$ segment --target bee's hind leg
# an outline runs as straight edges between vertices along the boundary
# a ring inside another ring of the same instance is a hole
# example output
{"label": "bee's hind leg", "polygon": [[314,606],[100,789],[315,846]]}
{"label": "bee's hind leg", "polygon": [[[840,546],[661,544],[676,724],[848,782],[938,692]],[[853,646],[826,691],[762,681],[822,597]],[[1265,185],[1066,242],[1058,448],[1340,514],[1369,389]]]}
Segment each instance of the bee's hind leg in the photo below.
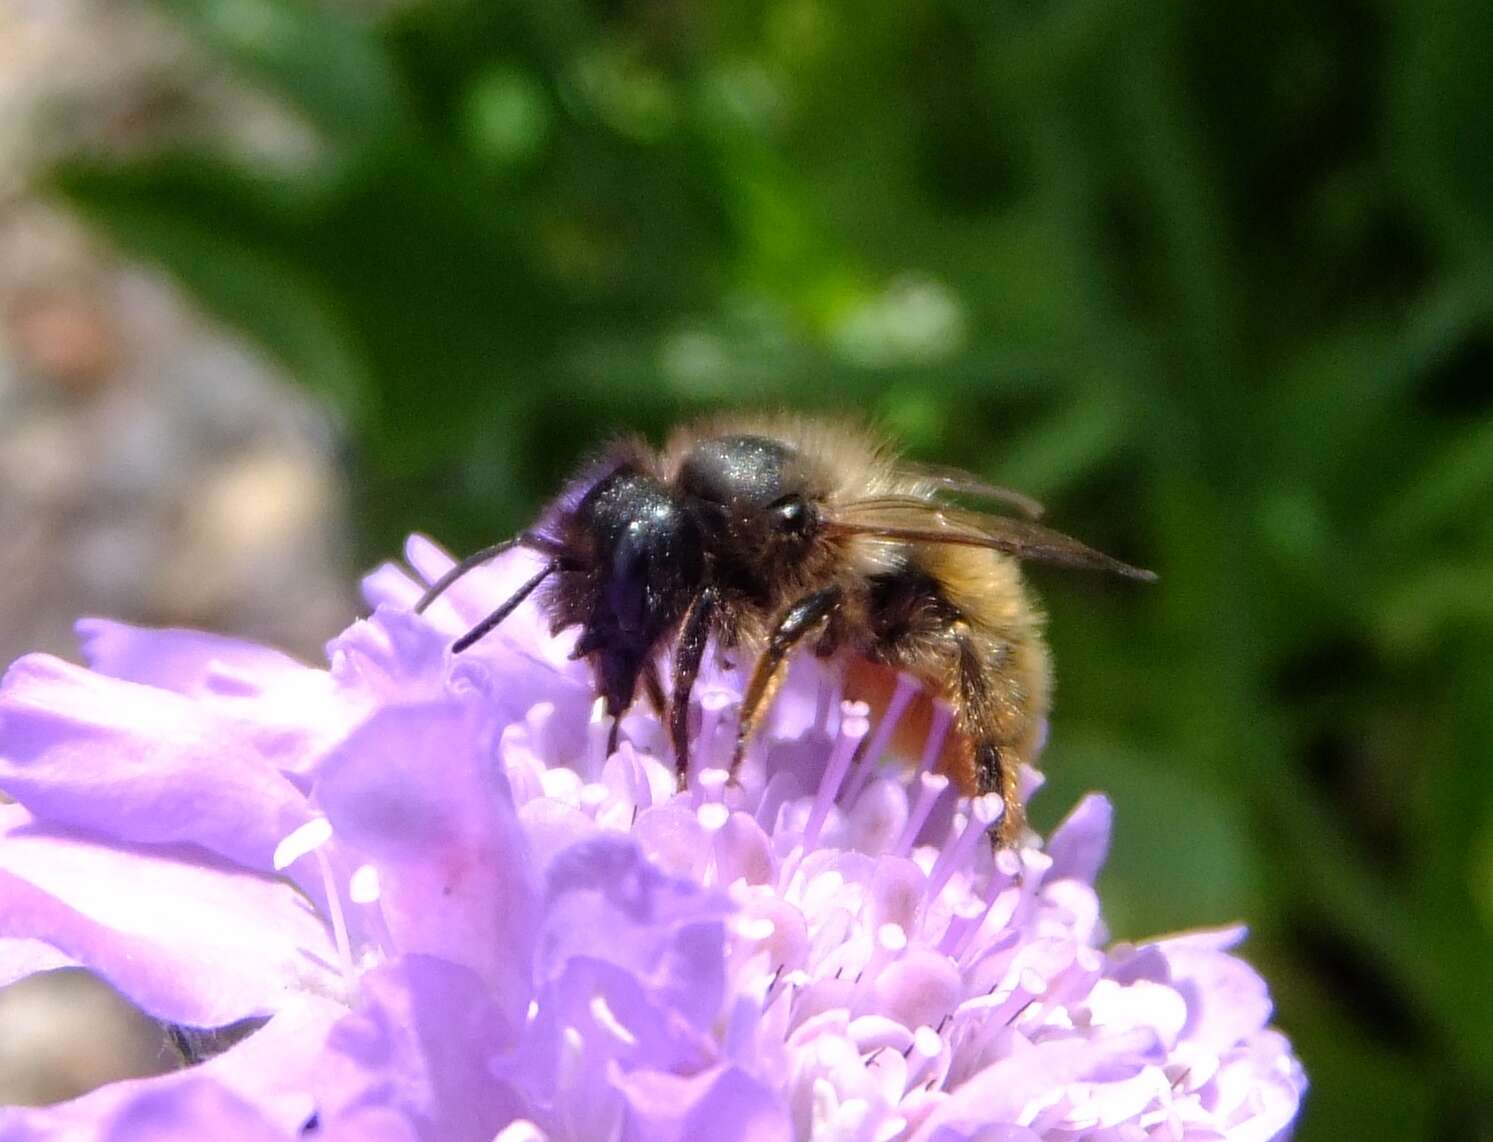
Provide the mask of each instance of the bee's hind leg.
{"label": "bee's hind leg", "polygon": [[992,830],[992,841],[999,847],[1015,847],[1025,830],[1025,816],[1018,789],[1019,761],[1014,751],[1006,747],[1010,737],[1003,725],[1002,696],[994,685],[977,640],[962,623],[954,623],[949,633],[957,658],[957,689],[954,700],[957,729],[966,742],[973,786],[979,794],[998,793],[1004,805],[1001,820]]}

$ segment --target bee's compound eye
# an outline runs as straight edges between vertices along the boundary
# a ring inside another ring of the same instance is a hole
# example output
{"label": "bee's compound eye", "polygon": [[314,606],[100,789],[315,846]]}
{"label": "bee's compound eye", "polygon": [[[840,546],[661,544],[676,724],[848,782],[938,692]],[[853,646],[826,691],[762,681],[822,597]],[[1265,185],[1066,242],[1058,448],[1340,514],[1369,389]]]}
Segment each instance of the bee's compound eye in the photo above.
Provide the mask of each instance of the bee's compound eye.
{"label": "bee's compound eye", "polygon": [[768,510],[780,532],[791,535],[801,535],[807,530],[810,518],[809,506],[801,496],[794,494],[782,498],[770,506]]}

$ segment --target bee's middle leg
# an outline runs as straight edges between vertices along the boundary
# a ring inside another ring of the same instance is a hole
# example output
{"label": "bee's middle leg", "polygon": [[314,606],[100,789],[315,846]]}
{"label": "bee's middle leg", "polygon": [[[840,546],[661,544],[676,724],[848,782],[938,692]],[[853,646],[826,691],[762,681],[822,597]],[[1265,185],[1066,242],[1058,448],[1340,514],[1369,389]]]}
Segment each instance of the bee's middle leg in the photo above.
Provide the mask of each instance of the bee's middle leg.
{"label": "bee's middle leg", "polygon": [[664,690],[656,661],[650,660],[644,669],[642,679],[646,696],[651,710],[661,721],[667,717],[668,700]]}
{"label": "bee's middle leg", "polygon": [[767,647],[756,663],[743,699],[736,743],[730,767],[731,777],[735,778],[746,750],[785,676],[788,654],[809,635],[826,628],[843,601],[843,591],[837,585],[815,591],[792,604],[781,616],[770,635]]}

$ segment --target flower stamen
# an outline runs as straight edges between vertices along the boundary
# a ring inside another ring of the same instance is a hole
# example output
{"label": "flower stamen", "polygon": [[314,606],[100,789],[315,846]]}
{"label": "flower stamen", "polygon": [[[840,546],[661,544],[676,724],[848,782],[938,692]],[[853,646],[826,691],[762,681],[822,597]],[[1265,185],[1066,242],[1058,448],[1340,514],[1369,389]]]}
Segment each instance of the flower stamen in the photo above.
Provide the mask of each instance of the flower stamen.
{"label": "flower stamen", "polygon": [[865,702],[850,701],[842,703],[840,733],[819,787],[815,802],[805,826],[803,847],[806,852],[816,847],[820,832],[836,795],[848,772],[849,766],[858,746],[869,730],[869,708]]}
{"label": "flower stamen", "polygon": [[926,739],[923,752],[917,772],[919,775],[932,772],[940,756],[952,722],[952,713],[948,706],[941,702],[935,702],[929,732]]}
{"label": "flower stamen", "polygon": [[336,881],[331,864],[324,847],[317,847],[314,852],[320,870],[326,896],[328,911],[343,977],[348,989],[349,996],[356,995],[356,975],[348,932]]}
{"label": "flower stamen", "polygon": [[873,735],[858,753],[859,764],[844,793],[844,802],[852,804],[877,771],[883,753],[902,717],[922,686],[906,673],[898,675],[895,689]]}
{"label": "flower stamen", "polygon": [[587,729],[587,750],[586,757],[588,770],[585,776],[589,779],[600,775],[609,753],[608,746],[615,718],[607,713],[607,706],[605,698],[599,697],[593,703]]}
{"label": "flower stamen", "polygon": [[930,873],[927,894],[928,901],[935,900],[956,870],[971,865],[975,847],[987,834],[991,826],[1000,819],[1004,808],[1000,795],[992,793],[970,799],[965,827],[958,838],[946,844]]}
{"label": "flower stamen", "polygon": [[890,851],[893,856],[906,856],[912,849],[938,799],[950,785],[950,781],[946,776],[923,772],[915,778],[918,792],[901,835]]}

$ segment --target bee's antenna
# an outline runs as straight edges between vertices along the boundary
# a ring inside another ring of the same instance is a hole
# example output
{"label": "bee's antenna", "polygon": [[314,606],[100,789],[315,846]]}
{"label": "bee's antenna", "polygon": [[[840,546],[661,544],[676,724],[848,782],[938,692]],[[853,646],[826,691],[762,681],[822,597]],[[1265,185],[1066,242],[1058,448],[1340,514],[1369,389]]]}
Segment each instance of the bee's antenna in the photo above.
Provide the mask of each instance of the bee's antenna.
{"label": "bee's antenna", "polygon": [[422,613],[447,589],[466,574],[502,554],[518,544],[519,538],[511,538],[475,552],[458,562],[432,584],[428,588],[413,608],[415,614]]}
{"label": "bee's antenna", "polygon": [[541,535],[530,532],[524,532],[517,536],[482,549],[464,558],[431,584],[413,608],[415,614],[421,613],[454,583],[476,568],[489,562],[516,546],[523,546],[551,555],[559,555],[559,546]]}
{"label": "bee's antenna", "polygon": [[460,653],[488,634],[503,621],[550,575],[561,567],[560,560],[554,560],[547,564],[513,593],[504,603],[451,645],[453,653]]}

